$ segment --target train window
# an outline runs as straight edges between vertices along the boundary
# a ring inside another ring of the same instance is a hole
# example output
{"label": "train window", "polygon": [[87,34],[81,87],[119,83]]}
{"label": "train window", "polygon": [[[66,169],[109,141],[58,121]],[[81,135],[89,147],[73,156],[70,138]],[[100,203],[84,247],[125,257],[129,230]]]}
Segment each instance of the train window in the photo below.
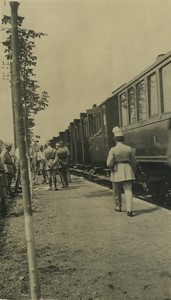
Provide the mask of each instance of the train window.
{"label": "train window", "polygon": [[89,124],[90,132],[90,136],[97,135],[101,134],[102,133],[101,130],[101,122],[100,113],[95,113],[90,115],[89,116]]}
{"label": "train window", "polygon": [[103,111],[103,123],[104,129],[104,133],[107,134],[107,124],[105,111]]}
{"label": "train window", "polygon": [[132,88],[128,90],[128,99],[129,115],[129,124],[135,124],[135,93],[134,88]]}
{"label": "train window", "polygon": [[128,123],[127,111],[128,109],[127,102],[126,93],[124,92],[120,97],[120,102],[121,118],[121,124],[122,126],[126,126]]}
{"label": "train window", "polygon": [[137,113],[138,121],[146,120],[147,116],[147,108],[145,92],[145,81],[143,80],[137,84],[136,87],[137,104]]}
{"label": "train window", "polygon": [[164,67],[163,67],[161,71],[162,77],[162,101],[163,99],[162,106],[162,112],[167,113],[167,112],[171,112],[171,80],[171,64],[169,64]]}
{"label": "train window", "polygon": [[95,121],[96,127],[96,133],[99,132],[100,128],[101,130],[101,122],[100,113],[99,113],[97,114],[96,115],[96,123]]}
{"label": "train window", "polygon": [[93,115],[92,114],[88,116],[89,126],[89,132],[91,137],[93,134],[93,120],[92,122],[93,118],[92,119]]}
{"label": "train window", "polygon": [[157,115],[158,115],[159,111],[158,110],[158,103],[157,86],[157,76],[155,72],[153,75],[152,73],[152,75],[148,77],[148,88],[149,104],[149,116],[151,117]]}

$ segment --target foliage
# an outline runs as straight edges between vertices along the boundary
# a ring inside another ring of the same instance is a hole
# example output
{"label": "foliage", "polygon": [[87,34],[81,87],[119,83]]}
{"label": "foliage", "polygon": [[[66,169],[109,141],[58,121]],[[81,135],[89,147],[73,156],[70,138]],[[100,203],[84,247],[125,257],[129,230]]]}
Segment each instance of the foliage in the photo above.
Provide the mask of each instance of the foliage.
{"label": "foliage", "polygon": [[4,144],[2,140],[0,140],[0,154],[1,152],[3,147],[3,143]]}
{"label": "foliage", "polygon": [[[27,137],[28,141],[33,132],[33,128],[35,125],[34,118],[36,114],[40,111],[45,109],[48,105],[48,101],[49,97],[46,91],[39,93],[39,86],[36,80],[35,81],[36,76],[34,72],[34,68],[37,64],[37,56],[33,55],[33,50],[35,47],[35,39],[47,35],[41,32],[36,33],[35,31],[22,28],[22,24],[24,19],[23,17],[18,16],[17,23],[18,21],[18,56],[20,64],[20,72],[21,92],[23,103],[23,115],[25,116],[25,120],[27,131]],[[7,39],[2,43],[5,48],[4,52],[7,60],[12,60],[11,41],[11,28],[6,28],[5,30],[7,34]],[[5,15],[2,19],[2,24],[8,26],[11,22],[11,17]]]}

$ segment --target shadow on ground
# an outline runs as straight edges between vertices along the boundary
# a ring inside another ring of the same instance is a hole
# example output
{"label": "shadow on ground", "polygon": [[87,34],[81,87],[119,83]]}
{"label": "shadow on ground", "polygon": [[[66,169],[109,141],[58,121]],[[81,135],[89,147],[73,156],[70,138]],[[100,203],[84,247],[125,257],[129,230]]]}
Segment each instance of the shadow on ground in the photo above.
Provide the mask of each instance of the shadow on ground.
{"label": "shadow on ground", "polygon": [[138,216],[142,214],[152,213],[161,209],[161,207],[155,206],[155,207],[139,210],[134,210],[134,217]]}

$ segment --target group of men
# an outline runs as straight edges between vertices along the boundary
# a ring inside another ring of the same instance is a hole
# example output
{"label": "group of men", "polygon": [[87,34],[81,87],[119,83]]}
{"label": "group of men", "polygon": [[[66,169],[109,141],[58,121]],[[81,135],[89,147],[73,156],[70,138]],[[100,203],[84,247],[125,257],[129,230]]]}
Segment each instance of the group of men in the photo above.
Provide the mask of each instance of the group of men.
{"label": "group of men", "polygon": [[[122,211],[122,190],[124,190],[126,200],[127,214],[129,217],[133,217],[133,202],[132,183],[135,179],[135,177],[137,170],[137,164],[136,160],[135,155],[132,148],[124,144],[124,139],[122,130],[118,127],[114,127],[113,132],[116,145],[110,149],[109,154],[107,160],[107,165],[111,170],[111,179],[113,187],[113,191],[115,207],[115,211],[120,212]],[[52,148],[49,141],[49,143],[47,143],[47,147],[44,151],[45,165],[44,163],[45,171],[48,175],[49,185],[49,190],[52,190],[52,185],[54,185],[54,190],[58,190],[57,185],[57,179],[56,175],[59,174],[63,187],[67,188],[69,185],[69,171],[68,167],[69,153],[68,148],[64,146],[63,141],[56,145],[56,149]]]}
{"label": "group of men", "polygon": [[[45,146],[46,147],[40,146],[36,158],[38,168],[43,177],[43,183],[49,183],[49,190],[57,191],[57,175],[58,173],[63,188],[68,188],[70,179],[69,173],[69,169],[68,165],[70,154],[68,149],[62,141],[53,148],[48,141]],[[20,176],[20,168],[18,148],[17,147],[15,155],[11,155],[12,144],[8,143],[4,143],[1,147],[0,152],[0,208],[1,214],[5,214],[6,209],[5,205],[6,201],[6,198],[13,198],[19,190]],[[13,179],[14,179],[14,185],[13,189],[11,188]]]}
{"label": "group of men", "polygon": [[45,149],[42,147],[39,148],[38,156],[39,170],[42,174],[43,178],[43,181],[45,184],[48,180],[49,186],[49,190],[53,190],[56,191],[58,190],[57,183],[57,174],[59,175],[62,185],[63,188],[68,188],[69,186],[69,169],[68,165],[70,154],[68,148],[64,145],[63,141],[60,141],[59,143],[55,145],[55,148],[52,147],[50,142],[46,142]]}
{"label": "group of men", "polygon": [[[124,190],[126,200],[127,210],[127,215],[132,218],[133,214],[133,204],[132,183],[135,179],[135,175],[137,171],[137,164],[134,153],[131,147],[124,144],[124,139],[122,130],[118,127],[114,127],[113,132],[116,145],[110,149],[109,154],[107,160],[107,165],[111,170],[111,179],[113,187],[113,191],[115,207],[115,211],[120,212],[122,211],[122,190]],[[67,188],[69,185],[69,172],[68,163],[70,154],[68,149],[61,140],[54,149],[49,142],[46,143],[45,148],[41,147],[39,149],[38,155],[39,169],[43,176],[43,182],[47,182],[48,179],[49,186],[49,190],[58,190],[57,185],[57,175],[58,173],[62,184],[62,187]]]}
{"label": "group of men", "polygon": [[[111,179],[113,187],[113,191],[115,207],[115,211],[120,212],[122,211],[122,188],[124,191],[126,200],[127,214],[129,217],[133,217],[133,204],[132,183],[135,179],[135,175],[137,171],[137,163],[132,148],[124,144],[123,131],[118,127],[114,127],[113,132],[116,145],[110,149],[107,160],[107,165],[111,170]],[[40,146],[38,151],[37,158],[39,165],[39,170],[42,174],[44,183],[48,182],[50,190],[58,191],[57,182],[57,173],[59,176],[63,188],[68,188],[70,179],[68,165],[70,154],[68,149],[61,140],[53,149],[50,142],[46,143],[45,147]],[[0,154],[0,189],[1,205],[5,207],[5,201],[6,197],[13,197],[13,192],[11,189],[11,183],[16,171],[16,167],[13,159],[10,153],[12,145],[7,143],[6,143]]]}

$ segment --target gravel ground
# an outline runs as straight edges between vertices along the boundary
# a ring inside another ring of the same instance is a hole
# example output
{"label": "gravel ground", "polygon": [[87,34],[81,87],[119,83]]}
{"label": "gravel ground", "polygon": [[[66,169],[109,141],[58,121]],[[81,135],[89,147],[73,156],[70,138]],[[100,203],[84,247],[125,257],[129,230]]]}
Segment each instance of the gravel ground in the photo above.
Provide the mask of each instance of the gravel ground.
{"label": "gravel ground", "polygon": [[[171,212],[154,206],[136,199],[134,201],[135,216],[131,218],[127,217],[125,211],[118,213],[113,211],[112,191],[108,189],[86,181],[81,178],[73,177],[70,188],[57,191],[48,191],[46,185],[35,183],[34,187],[33,210],[33,218],[41,294],[43,299],[96,300],[123,300],[127,299],[152,300],[167,300],[171,299],[171,220],[170,216]],[[26,249],[24,231],[24,222],[22,198],[18,198],[8,203],[9,207],[7,217],[0,220],[0,251],[1,257],[0,280],[0,299],[26,300],[30,298]]]}

